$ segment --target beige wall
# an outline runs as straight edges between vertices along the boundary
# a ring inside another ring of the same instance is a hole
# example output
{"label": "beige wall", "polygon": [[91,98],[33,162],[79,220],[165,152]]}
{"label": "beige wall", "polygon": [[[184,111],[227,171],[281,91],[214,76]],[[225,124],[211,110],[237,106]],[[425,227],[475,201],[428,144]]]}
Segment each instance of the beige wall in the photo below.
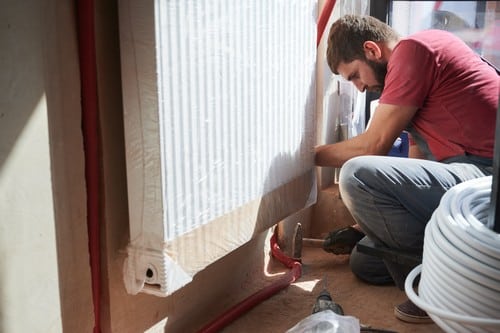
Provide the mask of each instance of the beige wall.
{"label": "beige wall", "polygon": [[90,290],[84,188],[82,142],[80,131],[79,85],[73,1],[8,1],[2,0],[0,6],[0,38],[2,42],[0,86],[0,231],[0,331],[5,332],[90,332],[93,325]]}

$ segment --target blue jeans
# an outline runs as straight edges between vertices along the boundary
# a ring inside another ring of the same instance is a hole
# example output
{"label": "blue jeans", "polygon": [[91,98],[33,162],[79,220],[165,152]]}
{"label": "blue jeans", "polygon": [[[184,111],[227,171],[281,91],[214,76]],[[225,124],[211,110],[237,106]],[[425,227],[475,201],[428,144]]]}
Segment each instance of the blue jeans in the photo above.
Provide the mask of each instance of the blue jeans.
{"label": "blue jeans", "polygon": [[[491,175],[492,171],[491,160],[473,156],[461,156],[449,159],[446,163],[417,159],[382,156],[360,156],[352,159],[345,163],[341,169],[339,180],[339,189],[343,201],[355,220],[360,226],[367,236],[360,242],[385,247],[392,250],[418,254],[422,254],[425,227],[438,205],[443,194],[453,186],[470,179]],[[406,266],[361,253],[354,249],[350,258],[351,271],[361,279],[374,284],[395,283],[400,289],[404,289],[404,280],[413,267]]]}

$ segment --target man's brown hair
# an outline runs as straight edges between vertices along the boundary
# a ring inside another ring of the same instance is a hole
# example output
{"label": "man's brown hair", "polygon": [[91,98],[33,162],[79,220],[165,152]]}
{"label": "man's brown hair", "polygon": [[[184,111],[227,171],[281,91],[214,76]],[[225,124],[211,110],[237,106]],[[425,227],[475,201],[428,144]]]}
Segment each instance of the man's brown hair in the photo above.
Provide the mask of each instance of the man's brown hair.
{"label": "man's brown hair", "polygon": [[396,41],[399,37],[396,31],[386,24],[375,18],[370,16],[345,15],[333,23],[328,36],[327,57],[327,61],[330,68],[333,73],[338,74],[338,67],[340,63],[349,63],[355,60],[366,60],[363,45],[365,41],[381,42]]}

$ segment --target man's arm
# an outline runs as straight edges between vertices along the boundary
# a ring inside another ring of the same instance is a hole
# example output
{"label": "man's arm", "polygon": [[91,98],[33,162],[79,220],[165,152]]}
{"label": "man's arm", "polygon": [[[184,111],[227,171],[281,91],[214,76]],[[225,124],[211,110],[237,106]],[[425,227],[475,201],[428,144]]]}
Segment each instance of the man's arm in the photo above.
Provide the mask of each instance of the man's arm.
{"label": "man's arm", "polygon": [[391,148],[394,142],[413,117],[417,110],[417,107],[409,106],[400,106],[385,104],[379,104],[371,120],[369,128],[361,134],[345,141],[316,147],[315,163],[319,166],[340,167],[349,159],[357,156],[368,155],[386,155]]}

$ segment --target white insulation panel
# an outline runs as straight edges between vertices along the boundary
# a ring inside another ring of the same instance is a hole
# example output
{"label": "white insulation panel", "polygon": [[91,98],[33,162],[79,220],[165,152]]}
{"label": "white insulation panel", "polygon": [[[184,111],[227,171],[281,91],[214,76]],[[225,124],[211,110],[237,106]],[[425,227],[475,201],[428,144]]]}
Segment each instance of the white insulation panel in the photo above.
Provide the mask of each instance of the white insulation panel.
{"label": "white insulation panel", "polygon": [[[315,143],[315,78],[317,1],[295,0],[204,1],[186,0],[159,0],[153,1],[123,0],[120,4],[120,20],[130,222],[131,247],[166,250],[172,263],[190,266],[183,269],[190,276],[209,262],[191,264],[180,256],[189,255],[189,251],[169,248],[169,243],[223,218],[296,179],[313,173],[313,147]],[[256,230],[254,225],[236,229],[236,235],[223,235],[226,231],[220,229],[218,239],[207,243],[220,243],[215,255],[205,254],[206,260],[214,260],[246,242]],[[309,200],[295,207],[296,212],[315,201],[315,187],[311,182]],[[233,224],[249,222],[238,217]],[[189,237],[190,241],[199,245],[201,240]],[[139,280],[140,273],[130,272]],[[279,221],[268,221],[268,227]],[[286,193],[279,201],[287,201]],[[265,209],[281,209],[279,205]],[[271,216],[282,216],[279,211]]]}

